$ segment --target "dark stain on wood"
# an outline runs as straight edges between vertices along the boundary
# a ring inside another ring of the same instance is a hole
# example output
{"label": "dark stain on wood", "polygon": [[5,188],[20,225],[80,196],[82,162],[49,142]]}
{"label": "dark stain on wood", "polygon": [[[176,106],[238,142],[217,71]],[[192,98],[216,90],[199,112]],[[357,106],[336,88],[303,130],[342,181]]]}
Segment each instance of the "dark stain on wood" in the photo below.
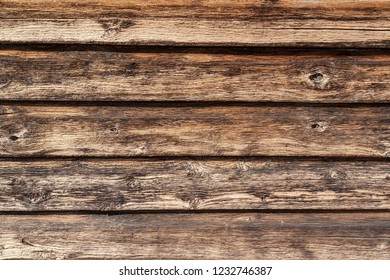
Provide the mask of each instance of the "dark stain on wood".
{"label": "dark stain on wood", "polygon": [[0,78],[0,89],[4,89],[9,86],[12,81],[12,78],[8,75],[1,75]]}
{"label": "dark stain on wood", "polygon": [[33,204],[40,204],[50,199],[52,191],[47,188],[41,188],[37,187],[37,184],[35,180],[30,180],[26,179],[22,178],[16,178],[12,179],[11,184],[11,195],[18,200],[28,205]]}
{"label": "dark stain on wood", "polygon": [[130,20],[110,19],[101,19],[97,21],[102,26],[105,31],[105,35],[111,35],[119,33],[128,28],[135,25],[134,21]]}

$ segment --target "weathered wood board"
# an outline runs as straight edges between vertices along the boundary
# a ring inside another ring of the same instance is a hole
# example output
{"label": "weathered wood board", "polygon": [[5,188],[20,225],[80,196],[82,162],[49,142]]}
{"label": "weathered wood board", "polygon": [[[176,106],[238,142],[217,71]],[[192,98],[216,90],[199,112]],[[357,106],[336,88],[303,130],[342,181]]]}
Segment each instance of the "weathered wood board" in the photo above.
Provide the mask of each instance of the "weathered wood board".
{"label": "weathered wood board", "polygon": [[231,0],[213,1],[158,1],[90,0],[82,2],[73,0],[59,1],[40,0],[34,1],[2,0],[1,4],[0,19],[0,41],[10,43],[59,43],[149,45],[229,46],[301,46],[352,47],[388,47],[390,38],[390,2],[385,0],[340,0],[309,1],[301,0],[259,0],[236,1]]}
{"label": "weathered wood board", "polygon": [[249,50],[234,54],[212,53],[208,49],[173,50],[150,49],[154,52],[129,52],[124,48],[116,52],[99,50],[65,51],[48,51],[14,50],[0,50],[0,99],[4,100],[109,101],[232,101],[350,103],[386,103],[390,102],[390,61],[387,51],[379,55],[373,52],[333,51],[294,51],[278,54],[268,52],[247,54]]}
{"label": "weathered wood board", "polygon": [[390,213],[350,213],[314,214],[280,213],[264,214],[248,213],[162,214],[148,214],[118,215],[113,216],[99,215],[58,215],[23,216],[1,215],[0,258],[37,259],[390,259]]}
{"label": "weathered wood board", "polygon": [[352,210],[385,210],[390,208],[390,165],[386,162],[366,162],[303,160],[241,159],[235,160],[217,159],[199,160],[130,160],[126,159],[100,160],[95,159],[85,160],[49,160],[0,161],[0,211],[85,211],[166,210],[226,210],[255,209],[304,210],[308,209],[327,210],[337,209]]}
{"label": "weathered wood board", "polygon": [[244,0],[240,1],[132,0],[0,0],[0,259],[390,259],[390,0]]}
{"label": "weathered wood board", "polygon": [[390,107],[364,107],[278,106],[235,106],[219,105],[193,106],[187,105],[162,105],[156,106],[49,106],[0,106],[0,156],[6,157],[53,156],[295,156],[366,157],[387,158],[390,154]]}

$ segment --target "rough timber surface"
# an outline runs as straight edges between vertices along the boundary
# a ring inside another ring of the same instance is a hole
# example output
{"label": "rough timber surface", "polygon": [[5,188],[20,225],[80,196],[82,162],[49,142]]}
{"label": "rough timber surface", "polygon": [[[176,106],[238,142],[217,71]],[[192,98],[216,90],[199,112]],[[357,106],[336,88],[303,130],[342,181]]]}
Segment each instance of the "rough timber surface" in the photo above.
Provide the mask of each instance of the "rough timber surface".
{"label": "rough timber surface", "polygon": [[102,215],[37,215],[20,216],[10,215],[0,216],[1,227],[0,244],[0,258],[13,259],[390,259],[390,213],[333,213],[329,214],[311,213],[274,213],[270,214],[248,213],[160,214],[147,214],[119,215],[110,216]]}
{"label": "rough timber surface", "polygon": [[6,49],[0,50],[0,100],[98,101],[235,101],[268,102],[369,103],[390,103],[390,61],[388,53],[341,51],[337,52],[325,51],[304,51],[281,54],[267,52],[250,54],[240,53],[231,54],[217,53],[208,53],[205,48],[201,54],[195,49],[186,51],[174,49],[161,49],[161,52],[126,52],[124,48],[117,51],[98,50],[68,51],[64,48],[59,51],[51,50],[14,50]]}
{"label": "rough timber surface", "polygon": [[307,1],[303,0],[253,0],[239,1],[233,0],[211,1],[162,1],[88,0],[83,2],[72,0],[58,1],[40,0],[36,1],[2,0],[0,4],[0,41],[11,43],[59,43],[145,45],[227,46],[276,46],[289,47],[293,46],[362,47],[388,48],[390,39],[390,2],[385,0],[340,0]]}
{"label": "rough timber surface", "polygon": [[175,0],[0,0],[0,259],[390,259],[390,0],[203,0],[199,1]]}
{"label": "rough timber surface", "polygon": [[74,211],[175,210],[225,210],[256,209],[303,210],[308,209],[385,210],[390,208],[390,165],[385,162],[364,161],[366,162],[272,159],[240,159],[172,160],[119,159],[113,160],[48,160],[0,161],[0,211]]}
{"label": "rough timber surface", "polygon": [[387,158],[390,154],[390,107],[386,106],[329,107],[313,106],[257,106],[243,105],[239,106],[213,105],[198,106],[188,105],[165,105],[151,106],[142,106],[62,106],[52,105],[0,106],[0,157],[68,156],[317,156],[340,157],[366,157]]}

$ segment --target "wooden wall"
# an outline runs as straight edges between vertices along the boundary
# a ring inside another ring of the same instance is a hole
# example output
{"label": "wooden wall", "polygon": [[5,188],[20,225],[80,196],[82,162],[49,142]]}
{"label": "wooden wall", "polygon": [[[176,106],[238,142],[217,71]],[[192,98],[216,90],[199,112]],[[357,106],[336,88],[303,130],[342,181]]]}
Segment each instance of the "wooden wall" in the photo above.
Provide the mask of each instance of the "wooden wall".
{"label": "wooden wall", "polygon": [[390,259],[390,1],[386,0],[241,0],[197,1],[169,0],[61,0],[0,0],[0,259]]}

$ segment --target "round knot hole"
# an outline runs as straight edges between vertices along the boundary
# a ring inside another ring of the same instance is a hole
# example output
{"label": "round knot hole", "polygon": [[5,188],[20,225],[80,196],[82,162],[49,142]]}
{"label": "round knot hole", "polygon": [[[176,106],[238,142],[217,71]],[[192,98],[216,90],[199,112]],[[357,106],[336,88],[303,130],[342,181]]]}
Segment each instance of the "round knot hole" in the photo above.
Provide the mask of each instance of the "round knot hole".
{"label": "round knot hole", "polygon": [[315,83],[320,83],[324,78],[324,76],[320,73],[313,73],[315,74],[311,74],[309,77],[310,80]]}
{"label": "round knot hole", "polygon": [[321,132],[322,132],[328,129],[329,125],[329,123],[325,121],[318,121],[320,122],[316,121],[318,122],[314,122],[309,125],[310,128],[316,131]]}
{"label": "round knot hole", "polygon": [[311,128],[316,129],[320,127],[320,125],[316,123],[315,123],[311,125]]}
{"label": "round knot hole", "polygon": [[12,141],[16,141],[20,138],[15,135],[13,135],[8,138]]}

